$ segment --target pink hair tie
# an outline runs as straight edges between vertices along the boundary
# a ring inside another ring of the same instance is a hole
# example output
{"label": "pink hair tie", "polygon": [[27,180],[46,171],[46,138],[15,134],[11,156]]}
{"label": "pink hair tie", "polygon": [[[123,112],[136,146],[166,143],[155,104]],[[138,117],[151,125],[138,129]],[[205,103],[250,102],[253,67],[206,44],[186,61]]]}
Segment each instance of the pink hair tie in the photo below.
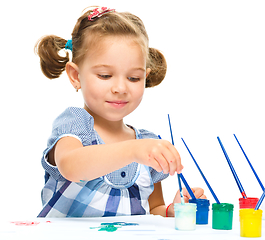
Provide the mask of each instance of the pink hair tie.
{"label": "pink hair tie", "polygon": [[94,21],[97,17],[98,18],[107,13],[114,12],[115,12],[115,9],[111,9],[106,7],[98,7],[92,10],[94,11],[88,16],[88,20],[90,21]]}

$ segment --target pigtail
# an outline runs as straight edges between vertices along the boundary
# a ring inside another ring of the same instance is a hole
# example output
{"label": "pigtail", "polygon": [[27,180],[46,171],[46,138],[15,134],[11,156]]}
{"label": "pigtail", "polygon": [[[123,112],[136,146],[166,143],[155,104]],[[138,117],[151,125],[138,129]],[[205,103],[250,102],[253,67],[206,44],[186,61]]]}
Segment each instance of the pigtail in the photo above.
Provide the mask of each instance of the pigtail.
{"label": "pigtail", "polygon": [[158,50],[153,48],[149,48],[149,63],[147,67],[148,67],[152,70],[151,71],[146,80],[146,88],[153,87],[158,85],[162,82],[165,77],[167,69],[167,65],[166,60],[163,54]]}
{"label": "pigtail", "polygon": [[68,41],[62,38],[61,38],[54,35],[48,35],[50,36],[45,36],[38,41],[35,46],[35,52],[39,55],[40,59],[40,63],[42,71],[45,76],[50,79],[58,78],[65,69],[66,64],[69,60],[69,54],[67,51],[65,57],[62,57],[59,53],[59,51],[65,48],[65,45]]}

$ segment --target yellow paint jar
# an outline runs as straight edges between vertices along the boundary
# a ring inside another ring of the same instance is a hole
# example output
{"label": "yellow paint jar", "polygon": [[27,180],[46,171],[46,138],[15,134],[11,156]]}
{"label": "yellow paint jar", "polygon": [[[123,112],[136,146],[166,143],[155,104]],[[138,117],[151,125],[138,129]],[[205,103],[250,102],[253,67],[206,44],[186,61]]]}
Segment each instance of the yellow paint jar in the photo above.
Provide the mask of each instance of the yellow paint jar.
{"label": "yellow paint jar", "polygon": [[240,222],[240,236],[243,237],[252,237],[250,238],[257,237],[261,237],[262,225],[262,210],[246,209],[241,209],[239,210]]}

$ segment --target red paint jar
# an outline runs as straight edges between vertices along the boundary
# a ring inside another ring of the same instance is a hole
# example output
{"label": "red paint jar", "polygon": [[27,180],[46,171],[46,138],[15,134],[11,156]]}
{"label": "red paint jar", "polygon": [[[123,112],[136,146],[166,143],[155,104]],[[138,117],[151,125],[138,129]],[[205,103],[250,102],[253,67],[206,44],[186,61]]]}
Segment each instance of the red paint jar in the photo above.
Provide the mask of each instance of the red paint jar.
{"label": "red paint jar", "polygon": [[253,209],[255,208],[257,203],[259,200],[259,198],[249,198],[249,197],[245,199],[243,198],[239,198],[239,207],[240,209],[244,209],[248,208]]}

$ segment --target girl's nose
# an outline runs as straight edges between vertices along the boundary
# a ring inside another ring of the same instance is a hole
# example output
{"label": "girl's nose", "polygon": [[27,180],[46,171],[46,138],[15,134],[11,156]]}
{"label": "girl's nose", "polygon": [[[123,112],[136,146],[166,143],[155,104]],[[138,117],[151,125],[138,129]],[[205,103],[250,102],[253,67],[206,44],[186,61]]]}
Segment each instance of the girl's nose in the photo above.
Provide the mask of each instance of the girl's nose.
{"label": "girl's nose", "polygon": [[113,83],[111,91],[112,89],[112,93],[126,94],[128,91],[126,81],[127,80],[121,77],[117,78],[112,80],[114,80]]}

